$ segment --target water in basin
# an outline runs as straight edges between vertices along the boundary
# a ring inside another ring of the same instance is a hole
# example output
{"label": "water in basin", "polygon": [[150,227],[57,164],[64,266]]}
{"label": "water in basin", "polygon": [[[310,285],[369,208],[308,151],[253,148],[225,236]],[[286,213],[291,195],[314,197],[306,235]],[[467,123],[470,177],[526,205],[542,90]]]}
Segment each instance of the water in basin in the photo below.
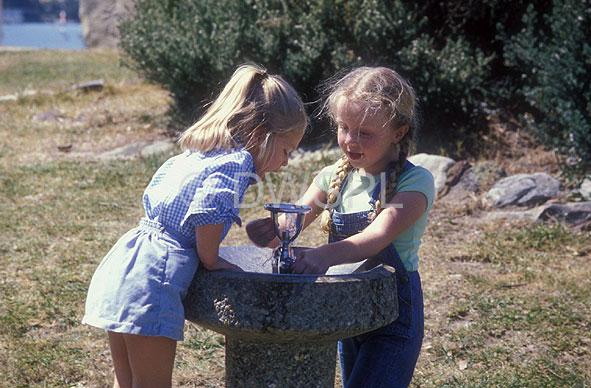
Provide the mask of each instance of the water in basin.
{"label": "water in basin", "polygon": [[220,247],[219,256],[243,269],[245,272],[266,273],[273,273],[272,269],[273,255],[273,249],[269,248],[264,248],[253,246],[229,246],[227,247]]}
{"label": "water in basin", "polygon": [[[245,272],[264,273],[273,273],[273,249],[269,248],[264,248],[253,246],[229,246],[225,247],[220,247],[219,256],[242,268]],[[342,275],[363,272],[375,267],[378,263],[374,262],[370,259],[351,264],[346,264],[334,266],[327,271],[327,275]],[[302,247],[292,247],[294,254],[301,250],[310,248]]]}

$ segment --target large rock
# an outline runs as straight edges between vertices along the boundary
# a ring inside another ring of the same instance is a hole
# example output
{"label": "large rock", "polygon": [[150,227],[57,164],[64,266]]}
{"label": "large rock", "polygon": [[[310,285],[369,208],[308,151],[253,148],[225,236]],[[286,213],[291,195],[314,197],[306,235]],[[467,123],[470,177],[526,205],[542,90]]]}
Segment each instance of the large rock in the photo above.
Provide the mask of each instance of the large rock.
{"label": "large rock", "polygon": [[444,189],[439,196],[445,195],[444,199],[447,201],[455,201],[459,202],[471,199],[475,200],[477,195],[485,191],[506,174],[503,168],[494,161],[485,161],[476,163],[473,167],[468,167],[460,176],[456,182],[450,179],[451,168],[448,172],[448,180]]}
{"label": "large rock", "polygon": [[578,203],[552,204],[544,206],[539,213],[537,220],[539,221],[554,220],[558,221],[569,226],[575,226],[591,222],[591,202],[580,202]]}
{"label": "large rock", "polygon": [[534,222],[556,221],[570,227],[576,227],[591,223],[591,202],[579,202],[577,203],[571,202],[562,204],[547,204],[523,211],[518,210],[500,211],[495,211],[487,213],[480,221],[485,223],[499,221],[499,220],[517,222],[523,221]]}
{"label": "large rock", "polygon": [[118,44],[118,39],[119,35],[118,24],[120,19],[128,17],[131,13],[133,8],[134,0],[80,0],[79,14],[82,25],[84,39],[87,47],[92,48],[116,48]]}
{"label": "large rock", "polygon": [[516,206],[531,206],[543,203],[550,199],[554,198],[558,195],[560,187],[560,182],[543,172],[531,174],[518,174],[501,179],[488,191],[484,199],[484,202],[495,207]]}
{"label": "large rock", "polygon": [[435,192],[438,193],[444,186],[447,179],[447,172],[451,167],[455,165],[455,161],[453,159],[443,156],[421,153],[410,156],[408,159],[411,163],[425,168],[430,171],[434,178]]}

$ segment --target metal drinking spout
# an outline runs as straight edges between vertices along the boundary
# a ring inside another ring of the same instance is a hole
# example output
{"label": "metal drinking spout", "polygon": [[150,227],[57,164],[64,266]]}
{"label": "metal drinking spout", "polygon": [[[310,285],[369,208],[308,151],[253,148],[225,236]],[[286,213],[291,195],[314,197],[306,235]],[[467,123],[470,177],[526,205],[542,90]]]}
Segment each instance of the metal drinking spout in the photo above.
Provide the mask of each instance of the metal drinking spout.
{"label": "metal drinking spout", "polygon": [[289,274],[292,273],[293,268],[295,261],[295,259],[291,257],[289,245],[291,240],[289,235],[289,231],[285,230],[282,233],[282,245],[280,249],[279,261],[278,265],[279,273],[285,273]]}
{"label": "metal drinking spout", "polygon": [[[295,260],[290,253],[290,243],[294,241],[302,230],[304,218],[305,214],[311,210],[310,206],[306,206],[284,203],[270,203],[263,206],[271,212],[271,217],[273,221],[276,234],[281,239],[281,245],[276,254],[277,265],[279,273],[288,274],[292,273]],[[287,229],[280,231],[279,227],[278,216],[279,213],[284,213],[294,215],[296,219],[292,220],[293,224]],[[292,228],[293,234],[289,234]]]}

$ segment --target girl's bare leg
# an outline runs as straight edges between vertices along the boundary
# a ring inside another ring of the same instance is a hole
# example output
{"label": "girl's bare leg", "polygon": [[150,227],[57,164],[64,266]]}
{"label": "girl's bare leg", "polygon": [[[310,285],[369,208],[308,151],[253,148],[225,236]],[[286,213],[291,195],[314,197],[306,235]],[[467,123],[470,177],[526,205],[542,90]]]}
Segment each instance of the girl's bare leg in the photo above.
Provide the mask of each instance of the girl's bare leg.
{"label": "girl's bare leg", "polygon": [[109,331],[108,333],[109,341],[115,372],[113,388],[132,388],[132,374],[128,359],[127,349],[125,343],[124,334],[117,333]]}
{"label": "girl's bare leg", "polygon": [[140,335],[124,334],[130,368],[132,373],[132,388],[171,388],[172,378],[172,374],[176,350],[176,341],[167,337],[146,336]]}
{"label": "girl's bare leg", "polygon": [[171,388],[172,374],[176,349],[176,341],[167,337],[161,337],[114,333],[109,331],[109,338],[115,370],[115,379],[114,388]]}

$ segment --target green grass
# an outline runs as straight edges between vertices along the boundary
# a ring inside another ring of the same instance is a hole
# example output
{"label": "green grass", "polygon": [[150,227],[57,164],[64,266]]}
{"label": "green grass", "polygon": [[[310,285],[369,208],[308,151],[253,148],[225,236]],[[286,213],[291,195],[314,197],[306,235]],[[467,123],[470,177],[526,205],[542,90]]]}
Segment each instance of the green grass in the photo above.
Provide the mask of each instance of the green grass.
{"label": "green grass", "polygon": [[[589,347],[590,343],[591,311],[588,296],[591,289],[589,258],[591,245],[587,234],[578,234],[560,225],[538,224],[506,228],[500,231],[486,231],[478,238],[462,244],[453,258],[461,257],[460,265],[463,282],[444,299],[451,301],[446,324],[432,331],[442,336],[434,340],[432,362],[448,366],[435,368],[425,379],[430,383],[416,382],[415,386],[438,387],[588,387],[591,381]],[[466,368],[459,370],[460,361]]]}
{"label": "green grass", "polygon": [[81,347],[78,338],[87,335],[81,331],[80,324],[88,282],[99,260],[138,213],[141,188],[149,177],[152,166],[141,163],[94,164],[74,162],[60,162],[48,164],[15,166],[9,169],[0,169],[0,196],[2,203],[0,211],[3,234],[0,240],[2,282],[0,288],[3,299],[0,305],[0,333],[2,340],[14,353],[0,365],[2,386],[65,386],[84,377],[90,358],[89,350]]}
{"label": "green grass", "polygon": [[[78,52],[65,55],[49,51],[0,52],[0,94],[20,92],[33,84],[59,92],[0,104],[0,281],[0,387],[104,387],[112,384],[112,366],[104,332],[81,325],[87,287],[97,265],[116,240],[142,216],[141,195],[154,172],[170,154],[127,161],[91,162],[82,151],[78,156],[55,151],[56,138],[70,139],[78,150],[99,151],[139,138],[149,138],[161,133],[169,100],[160,88],[142,83],[130,71],[119,69],[115,52]],[[473,223],[461,206],[455,209],[436,202],[421,250],[421,269],[426,303],[425,342],[411,387],[591,387],[591,265],[591,243],[588,235],[557,225],[505,225],[500,228]],[[224,337],[187,323],[184,342],[179,344],[173,382],[178,387],[223,387]],[[108,87],[101,92],[81,94],[60,91],[72,83],[103,77]],[[271,200],[269,185],[279,192],[283,176],[274,174],[264,184],[262,199],[256,186],[247,192],[246,202]],[[296,183],[310,182],[311,173],[332,160],[287,169]],[[314,223],[300,238],[311,246],[323,243],[326,238]],[[226,246],[248,244],[243,228],[233,228],[225,241]],[[54,108],[64,116],[61,122],[39,122],[33,117]],[[242,211],[243,222],[266,215],[261,206]],[[287,188],[282,199],[292,201],[294,194]],[[84,113],[84,119],[79,123],[74,119]]]}
{"label": "green grass", "polygon": [[[171,99],[166,91],[144,82],[129,70],[119,67],[116,52],[107,50],[66,52],[45,50],[16,52],[0,51],[0,96],[19,95],[17,99],[0,101],[0,164],[7,166],[18,164],[31,164],[54,161],[69,156],[59,151],[60,147],[71,146],[71,155],[77,155],[77,159],[88,159],[96,153],[124,145],[139,138],[148,139],[163,137],[168,131],[169,117],[167,113]],[[79,83],[91,81],[98,78],[104,79],[104,88],[100,91],[83,92],[72,87]],[[26,90],[35,90],[36,94],[28,95],[22,94]]]}
{"label": "green grass", "polygon": [[26,90],[61,90],[83,82],[99,79],[109,80],[116,83],[135,76],[130,70],[120,67],[117,52],[110,50],[88,50],[80,51],[58,50],[33,50],[29,51],[0,51],[0,95],[20,93]]}

